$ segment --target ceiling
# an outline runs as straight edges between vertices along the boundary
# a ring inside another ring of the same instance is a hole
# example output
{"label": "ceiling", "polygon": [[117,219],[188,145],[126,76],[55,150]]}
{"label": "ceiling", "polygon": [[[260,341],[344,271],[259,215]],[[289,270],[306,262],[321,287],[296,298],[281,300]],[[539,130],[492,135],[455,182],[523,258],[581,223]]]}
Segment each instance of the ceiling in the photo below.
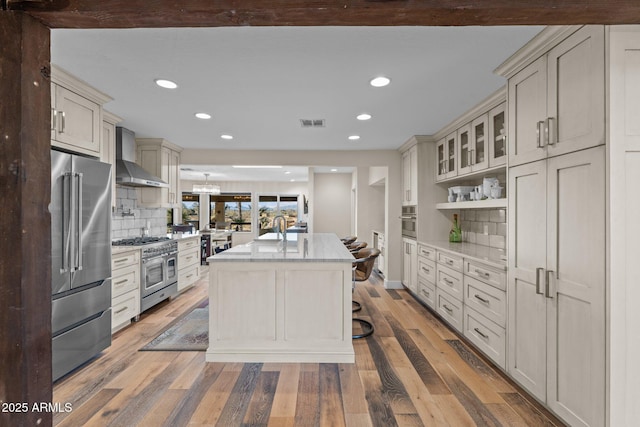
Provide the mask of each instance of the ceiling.
{"label": "ceiling", "polygon": [[[539,26],[511,26],[507,27],[241,27],[130,29],[51,29],[51,61],[114,98],[105,108],[123,118],[121,125],[133,130],[140,137],[161,137],[185,148],[248,150],[352,150],[397,149],[412,135],[433,134],[504,84],[504,79],[493,74],[492,70],[541,30]],[[371,87],[368,80],[379,75],[391,77],[391,84],[382,88]],[[171,79],[178,84],[177,90],[160,89],[153,81],[158,78]],[[300,119],[325,119],[325,127],[303,128]],[[195,119],[195,112],[207,112],[213,117],[209,120]],[[355,116],[364,112],[371,114],[373,119],[359,122]],[[221,140],[221,134],[233,135],[233,140]],[[349,135],[360,135],[359,141],[348,140]]]}

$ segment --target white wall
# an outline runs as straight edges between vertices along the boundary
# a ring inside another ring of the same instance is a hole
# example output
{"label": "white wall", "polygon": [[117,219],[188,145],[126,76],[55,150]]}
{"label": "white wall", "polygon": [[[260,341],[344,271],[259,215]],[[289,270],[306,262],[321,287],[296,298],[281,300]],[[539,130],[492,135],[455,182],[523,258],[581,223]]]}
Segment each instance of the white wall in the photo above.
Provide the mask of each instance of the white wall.
{"label": "white wall", "polygon": [[344,237],[351,234],[351,188],[352,174],[340,173],[328,174],[330,173],[316,173],[314,176],[313,228],[315,233],[335,233],[340,237]]}

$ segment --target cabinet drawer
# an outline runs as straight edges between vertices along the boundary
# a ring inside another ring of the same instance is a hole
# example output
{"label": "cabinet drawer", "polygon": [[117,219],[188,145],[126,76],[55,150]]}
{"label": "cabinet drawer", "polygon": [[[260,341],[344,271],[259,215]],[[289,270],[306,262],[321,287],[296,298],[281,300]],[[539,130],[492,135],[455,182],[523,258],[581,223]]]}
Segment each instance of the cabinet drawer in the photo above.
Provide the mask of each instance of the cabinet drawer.
{"label": "cabinet drawer", "polygon": [[418,275],[428,281],[432,283],[436,283],[436,266],[435,262],[429,260],[419,255],[418,260]]}
{"label": "cabinet drawer", "polygon": [[113,275],[116,275],[118,269],[130,266],[135,265],[139,266],[140,260],[140,250],[134,250],[134,251],[117,254],[112,254],[112,271]]}
{"label": "cabinet drawer", "polygon": [[446,292],[438,288],[436,290],[436,311],[454,328],[460,332],[463,332],[463,315],[462,302],[457,300]]}
{"label": "cabinet drawer", "polygon": [[451,295],[460,301],[463,301],[463,275],[459,272],[441,265],[437,265],[437,279],[436,283],[437,287],[443,289]]}
{"label": "cabinet drawer", "polygon": [[465,305],[472,308],[484,316],[502,327],[506,327],[506,293],[502,291],[468,276],[464,276],[464,301]]}
{"label": "cabinet drawer", "polygon": [[112,278],[112,299],[129,291],[139,291],[140,275],[140,269],[138,265],[130,265],[124,268],[118,269],[114,273],[118,272]]}
{"label": "cabinet drawer", "polygon": [[436,261],[436,250],[433,248],[422,244],[418,244],[418,256],[421,256],[426,258],[432,261]]}
{"label": "cabinet drawer", "polygon": [[505,329],[500,327],[489,320],[469,307],[465,307],[464,334],[471,342],[498,365],[504,369],[505,368],[506,336]]}
{"label": "cabinet drawer", "polygon": [[418,282],[418,297],[430,307],[435,309],[436,299],[436,288],[434,283],[429,282],[422,278],[420,278]]}
{"label": "cabinet drawer", "polygon": [[178,292],[190,286],[196,282],[199,278],[199,271],[200,265],[198,262],[197,264],[184,268],[179,269],[178,282]]}
{"label": "cabinet drawer", "polygon": [[112,330],[115,330],[125,324],[129,323],[131,319],[137,317],[139,313],[140,303],[140,292],[136,290],[126,293],[115,298],[113,298],[112,305]]}
{"label": "cabinet drawer", "polygon": [[495,287],[504,291],[506,290],[506,272],[474,261],[465,261],[464,266],[464,274],[474,278]]}
{"label": "cabinet drawer", "polygon": [[179,240],[178,243],[178,249],[181,253],[181,251],[200,246],[200,239],[196,238],[189,238],[185,240]]}
{"label": "cabinet drawer", "polygon": [[463,258],[446,252],[437,251],[437,263],[444,265],[457,271],[462,272],[463,270]]}
{"label": "cabinet drawer", "polygon": [[179,252],[178,257],[178,268],[181,269],[185,267],[190,266],[194,264],[199,264],[200,259],[199,256],[199,247],[194,247],[194,248]]}

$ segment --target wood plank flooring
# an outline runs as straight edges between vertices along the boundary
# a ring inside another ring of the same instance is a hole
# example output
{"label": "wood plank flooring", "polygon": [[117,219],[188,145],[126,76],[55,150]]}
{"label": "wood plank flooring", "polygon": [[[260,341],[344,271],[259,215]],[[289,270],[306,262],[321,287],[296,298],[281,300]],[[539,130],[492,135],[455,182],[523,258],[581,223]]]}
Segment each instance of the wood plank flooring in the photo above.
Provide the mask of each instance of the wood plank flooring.
{"label": "wood plank flooring", "polygon": [[72,403],[72,412],[54,414],[54,426],[172,426],[263,426],[267,427],[342,426],[349,427],[372,426],[559,426],[564,425],[531,399],[467,345],[434,315],[404,290],[385,290],[380,279],[374,276],[367,282],[357,284],[354,299],[359,300],[364,308],[355,315],[374,322],[376,332],[371,337],[354,341],[356,364],[205,363],[205,352],[176,352],[138,351],[170,323],[197,304],[207,293],[207,269],[203,268],[202,276],[196,285],[171,301],[162,303],[143,314],[138,322],[114,335],[112,346],[91,362],[54,384],[54,402]]}

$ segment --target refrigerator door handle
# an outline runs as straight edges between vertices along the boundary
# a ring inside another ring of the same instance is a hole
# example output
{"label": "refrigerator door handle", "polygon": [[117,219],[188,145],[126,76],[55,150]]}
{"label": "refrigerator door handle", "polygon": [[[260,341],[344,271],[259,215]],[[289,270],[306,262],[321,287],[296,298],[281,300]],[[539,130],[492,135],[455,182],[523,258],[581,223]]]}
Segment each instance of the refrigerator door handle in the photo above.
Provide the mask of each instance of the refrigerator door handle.
{"label": "refrigerator door handle", "polygon": [[76,225],[77,229],[77,249],[78,253],[77,258],[77,263],[76,270],[82,270],[83,268],[83,201],[83,173],[76,173],[77,181],[77,221]]}
{"label": "refrigerator door handle", "polygon": [[72,183],[73,177],[71,173],[67,172],[62,175],[63,184],[62,187],[62,201],[61,205],[62,207],[62,231],[61,235],[62,251],[62,263],[60,273],[66,273],[70,271],[70,256],[71,210],[71,199],[70,195],[72,190]]}

